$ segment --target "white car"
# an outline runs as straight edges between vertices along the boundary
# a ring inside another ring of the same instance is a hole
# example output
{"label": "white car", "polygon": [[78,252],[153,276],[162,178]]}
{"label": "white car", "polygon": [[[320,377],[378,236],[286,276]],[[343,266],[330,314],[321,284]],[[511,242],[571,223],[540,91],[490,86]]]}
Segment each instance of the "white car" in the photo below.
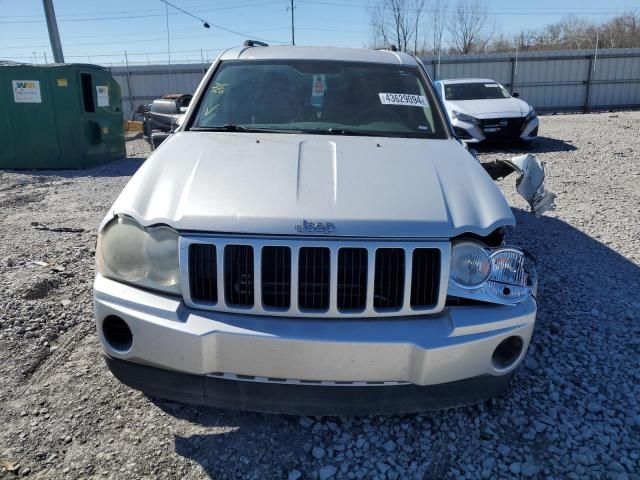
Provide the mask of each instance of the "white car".
{"label": "white car", "polygon": [[517,93],[510,95],[504,87],[492,79],[463,78],[457,79],[439,80],[433,83],[437,92],[442,100],[456,135],[462,140],[468,143],[477,143],[486,140],[507,140],[530,141],[538,135],[539,122],[535,109],[519,98]]}
{"label": "white car", "polygon": [[[179,128],[141,166],[110,209],[99,230],[94,294],[97,329],[109,369],[124,383],[151,395],[228,408],[316,415],[409,412],[473,403],[494,396],[506,387],[526,353],[536,318],[536,274],[532,263],[520,248],[507,244],[504,227],[516,223],[510,207],[486,171],[453,135],[424,66],[413,56],[399,52],[338,48],[254,46],[250,41],[244,47],[227,50],[213,63],[202,81]],[[535,170],[536,164],[529,158],[522,170]],[[520,183],[539,189],[538,179]]]}

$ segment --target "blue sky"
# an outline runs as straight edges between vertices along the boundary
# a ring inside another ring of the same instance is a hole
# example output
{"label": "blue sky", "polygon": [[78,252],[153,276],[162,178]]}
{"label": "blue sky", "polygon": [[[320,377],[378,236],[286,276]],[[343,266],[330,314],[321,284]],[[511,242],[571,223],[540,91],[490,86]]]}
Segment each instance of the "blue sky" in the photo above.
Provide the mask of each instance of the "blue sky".
{"label": "blue sky", "polygon": [[[105,2],[90,0],[54,0],[55,7],[66,61],[121,65],[126,50],[132,64],[165,63],[167,59],[167,41],[165,7],[161,0],[112,0]],[[213,59],[221,49],[240,44],[246,38],[262,38],[274,43],[290,41],[290,21],[289,0],[171,0],[175,4],[212,23],[211,29],[205,29],[198,21],[170,8],[169,22],[172,62],[199,61],[201,54],[206,59]],[[369,10],[372,0],[295,0],[296,44],[365,47],[370,41]],[[556,21],[570,13],[599,21],[630,10],[640,11],[640,0],[541,0],[522,2],[511,0],[488,0],[487,5],[496,25],[495,32],[513,33],[526,28],[537,28]],[[43,62],[45,56],[52,59],[41,0],[0,0],[0,59]],[[238,35],[215,28],[213,23],[243,34]]]}

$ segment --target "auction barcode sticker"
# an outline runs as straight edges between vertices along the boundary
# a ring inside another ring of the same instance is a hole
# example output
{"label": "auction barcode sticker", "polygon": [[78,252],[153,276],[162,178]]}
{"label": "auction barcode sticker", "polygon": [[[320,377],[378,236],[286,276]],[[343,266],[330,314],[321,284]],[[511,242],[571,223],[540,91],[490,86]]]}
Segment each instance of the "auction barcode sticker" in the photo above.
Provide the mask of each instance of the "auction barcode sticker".
{"label": "auction barcode sticker", "polygon": [[386,93],[379,93],[380,100],[382,104],[399,105],[409,106],[424,107],[428,106],[427,100],[425,96],[408,94]]}

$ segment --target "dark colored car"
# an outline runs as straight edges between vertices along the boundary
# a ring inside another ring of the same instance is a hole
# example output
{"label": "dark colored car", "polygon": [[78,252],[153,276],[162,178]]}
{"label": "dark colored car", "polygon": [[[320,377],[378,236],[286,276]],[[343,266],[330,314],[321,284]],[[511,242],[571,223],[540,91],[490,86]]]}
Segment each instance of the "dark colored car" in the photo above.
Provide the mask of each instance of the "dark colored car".
{"label": "dark colored car", "polygon": [[192,94],[169,94],[153,101],[143,115],[143,129],[145,137],[150,138],[153,131],[169,132],[174,128],[177,118],[186,111],[192,98]]}

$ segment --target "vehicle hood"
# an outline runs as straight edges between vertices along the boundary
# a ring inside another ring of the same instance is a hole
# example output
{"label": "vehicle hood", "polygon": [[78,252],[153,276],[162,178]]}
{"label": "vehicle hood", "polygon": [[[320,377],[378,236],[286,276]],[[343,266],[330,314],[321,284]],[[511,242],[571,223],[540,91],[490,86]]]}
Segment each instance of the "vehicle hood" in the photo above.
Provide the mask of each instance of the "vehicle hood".
{"label": "vehicle hood", "polygon": [[114,205],[111,214],[127,214],[138,220],[142,225],[167,224],[179,230],[245,234],[299,235],[294,227],[304,220],[311,222],[331,222],[336,227],[333,236],[448,238],[465,232],[486,235],[499,226],[516,223],[504,197],[479,163],[456,140],[426,140],[422,139],[243,133],[178,132],[165,141],[148,159],[129,182]]}
{"label": "vehicle hood", "polygon": [[453,110],[480,118],[494,118],[498,116],[503,117],[518,117],[527,115],[530,106],[525,102],[519,99],[511,97],[512,98],[474,100],[454,101],[446,101],[447,109],[449,113]]}

